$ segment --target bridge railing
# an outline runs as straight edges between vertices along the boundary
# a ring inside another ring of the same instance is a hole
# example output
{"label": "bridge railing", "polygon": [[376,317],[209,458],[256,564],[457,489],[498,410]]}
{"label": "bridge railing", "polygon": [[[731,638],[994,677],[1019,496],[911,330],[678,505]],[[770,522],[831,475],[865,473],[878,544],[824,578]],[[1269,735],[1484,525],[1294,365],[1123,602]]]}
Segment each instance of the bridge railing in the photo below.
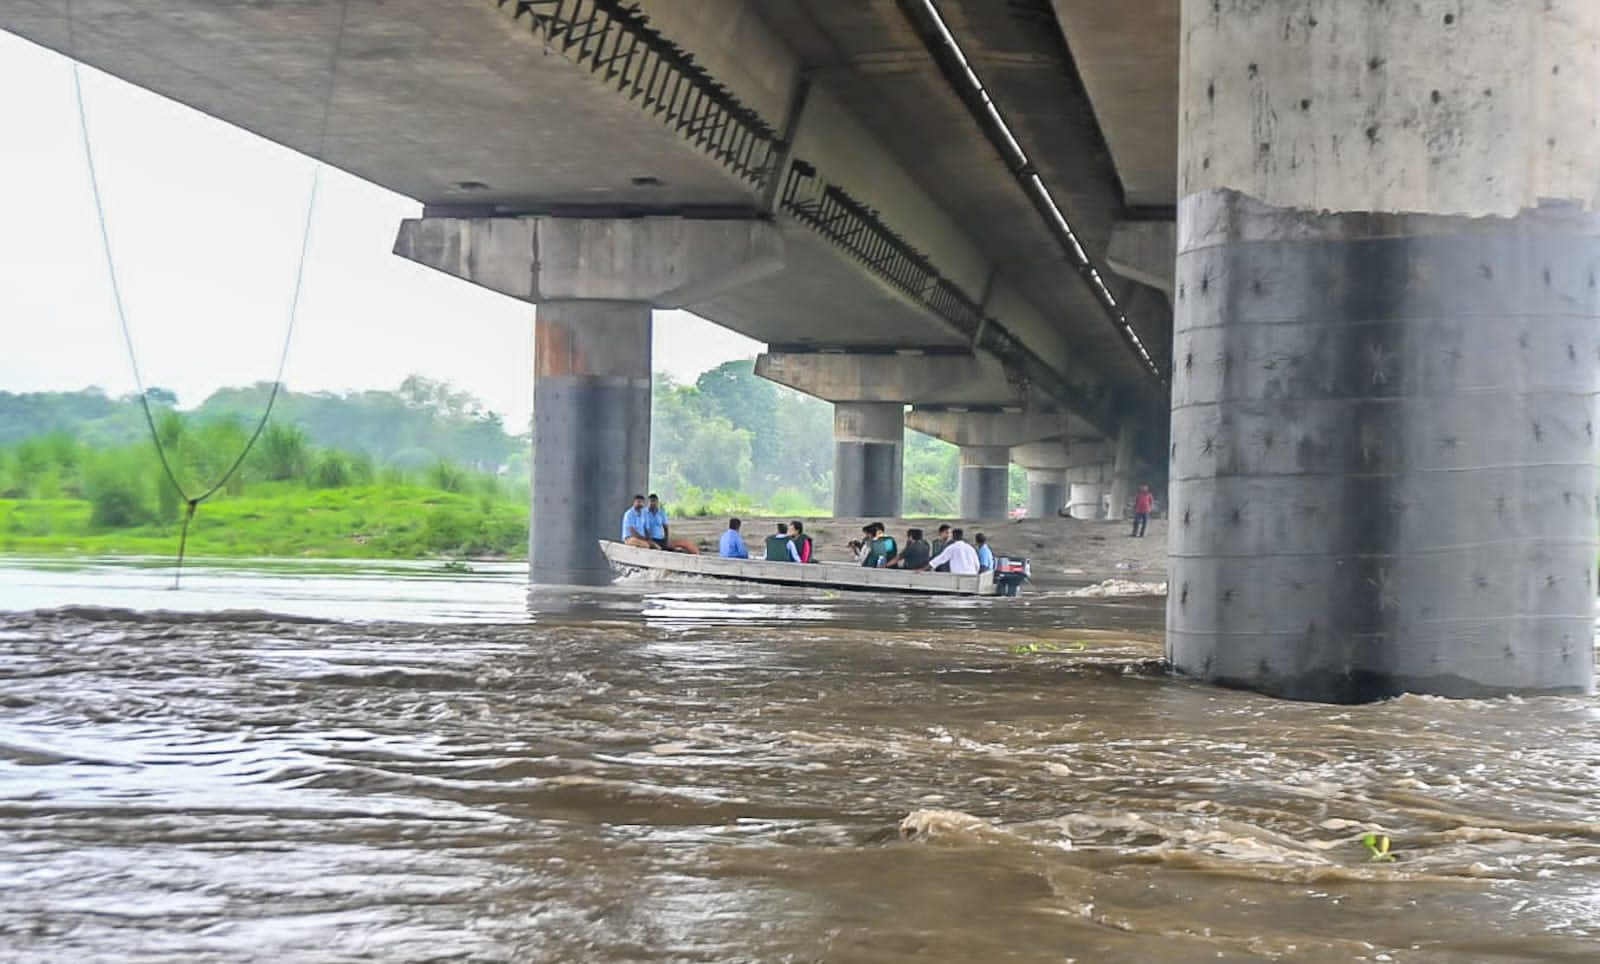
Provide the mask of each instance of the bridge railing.
{"label": "bridge railing", "polygon": [[591,70],[743,178],[758,183],[769,172],[778,133],[693,60],[692,56],[649,26],[649,18],[625,0],[495,0],[502,9],[510,8],[513,19],[529,18],[533,32],[572,61]]}

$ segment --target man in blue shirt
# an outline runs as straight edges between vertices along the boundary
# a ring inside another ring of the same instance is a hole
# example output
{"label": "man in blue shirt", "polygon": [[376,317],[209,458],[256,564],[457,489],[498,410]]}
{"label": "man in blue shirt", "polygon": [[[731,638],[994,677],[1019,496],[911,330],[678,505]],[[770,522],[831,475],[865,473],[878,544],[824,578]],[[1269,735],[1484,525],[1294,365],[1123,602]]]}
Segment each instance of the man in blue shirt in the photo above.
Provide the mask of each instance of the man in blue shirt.
{"label": "man in blue shirt", "polygon": [[994,569],[995,559],[992,549],[989,547],[986,535],[979,532],[975,537],[979,569],[979,572],[990,571]]}
{"label": "man in blue shirt", "polygon": [[648,505],[645,511],[648,524],[648,537],[657,548],[691,554],[699,554],[699,549],[694,543],[686,540],[670,540],[669,520],[667,514],[661,505],[658,495],[653,493],[649,496]]}
{"label": "man in blue shirt", "polygon": [[728,529],[722,534],[719,547],[719,554],[722,558],[749,559],[749,553],[740,533],[741,519],[734,517],[729,520]]}
{"label": "man in blue shirt", "polygon": [[650,523],[643,494],[635,494],[631,508],[625,512],[622,520],[621,541],[628,545],[646,548],[656,548],[650,537]]}

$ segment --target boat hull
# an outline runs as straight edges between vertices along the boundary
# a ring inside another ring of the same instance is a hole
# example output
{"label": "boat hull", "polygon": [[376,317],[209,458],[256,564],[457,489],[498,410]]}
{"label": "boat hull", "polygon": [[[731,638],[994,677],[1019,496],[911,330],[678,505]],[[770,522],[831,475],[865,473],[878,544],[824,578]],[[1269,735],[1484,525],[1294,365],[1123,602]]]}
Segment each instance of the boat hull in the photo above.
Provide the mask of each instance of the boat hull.
{"label": "boat hull", "polygon": [[642,548],[602,539],[599,546],[612,567],[621,571],[652,571],[688,574],[739,581],[850,590],[885,592],[909,592],[937,595],[996,595],[993,572],[970,575],[874,568],[836,563],[802,564],[761,560],[728,559],[709,555],[695,555]]}

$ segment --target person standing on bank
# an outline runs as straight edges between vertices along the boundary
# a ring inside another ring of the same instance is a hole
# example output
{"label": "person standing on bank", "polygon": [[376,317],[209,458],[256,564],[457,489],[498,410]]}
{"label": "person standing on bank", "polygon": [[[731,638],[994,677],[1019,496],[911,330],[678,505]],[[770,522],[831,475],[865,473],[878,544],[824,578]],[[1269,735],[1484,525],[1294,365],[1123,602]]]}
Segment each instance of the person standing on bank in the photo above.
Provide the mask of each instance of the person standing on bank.
{"label": "person standing on bank", "polygon": [[1133,500],[1133,516],[1131,537],[1144,537],[1150,514],[1153,508],[1153,494],[1147,484],[1141,484]]}
{"label": "person standing on bank", "polygon": [[658,548],[690,554],[699,554],[698,547],[686,540],[670,540],[669,520],[657,494],[652,493],[649,497],[646,512],[649,522],[649,538]]}
{"label": "person standing on bank", "polygon": [[958,528],[951,531],[951,540],[944,550],[933,557],[921,571],[937,570],[942,565],[947,565],[950,573],[961,575],[975,575],[979,572],[978,552],[964,541],[964,530]]}
{"label": "person standing on bank", "polygon": [[737,516],[729,519],[728,529],[721,536],[719,547],[719,554],[721,558],[744,559],[749,559],[749,552],[740,532],[742,521]]}

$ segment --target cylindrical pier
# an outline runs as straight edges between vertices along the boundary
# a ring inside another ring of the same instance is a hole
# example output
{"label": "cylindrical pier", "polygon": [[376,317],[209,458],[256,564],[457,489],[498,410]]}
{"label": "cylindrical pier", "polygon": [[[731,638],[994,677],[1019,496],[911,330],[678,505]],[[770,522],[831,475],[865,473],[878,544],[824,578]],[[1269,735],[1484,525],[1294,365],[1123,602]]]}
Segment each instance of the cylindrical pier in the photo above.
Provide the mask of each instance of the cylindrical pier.
{"label": "cylindrical pier", "polygon": [[1600,4],[1574,0],[1522,4],[1483,0],[1430,4],[1184,0],[1179,230],[1174,353],[1168,655],[1184,673],[1293,698],[1352,703],[1414,692],[1453,696],[1581,692],[1591,688],[1596,546],[1596,392],[1600,385],[1600,224],[1596,220]]}
{"label": "cylindrical pier", "polygon": [[897,517],[901,509],[903,473],[904,406],[896,403],[841,402],[835,405],[834,434],[835,438],[834,515],[841,517]]}
{"label": "cylindrical pier", "polygon": [[651,399],[651,308],[648,304],[608,301],[552,301],[538,305],[536,323],[532,471],[529,559],[533,583],[602,584],[614,578],[596,543],[599,538],[616,539],[631,496],[647,484]]}

